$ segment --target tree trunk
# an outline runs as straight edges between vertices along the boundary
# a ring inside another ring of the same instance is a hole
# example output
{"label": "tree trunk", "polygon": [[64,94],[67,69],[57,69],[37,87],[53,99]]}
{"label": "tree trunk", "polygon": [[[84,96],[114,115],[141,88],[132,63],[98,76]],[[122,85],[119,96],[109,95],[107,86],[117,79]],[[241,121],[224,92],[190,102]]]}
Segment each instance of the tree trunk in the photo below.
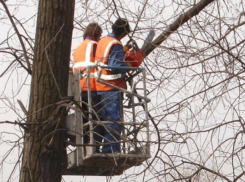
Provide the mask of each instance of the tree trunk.
{"label": "tree trunk", "polygon": [[61,182],[62,171],[66,168],[66,158],[65,137],[64,124],[66,112],[65,108],[56,102],[62,101],[67,94],[68,76],[69,69],[70,51],[73,26],[75,0],[40,0],[38,12],[33,65],[33,70],[31,86],[31,90],[29,108],[27,121],[28,127],[25,134],[23,155],[20,179],[21,182]]}

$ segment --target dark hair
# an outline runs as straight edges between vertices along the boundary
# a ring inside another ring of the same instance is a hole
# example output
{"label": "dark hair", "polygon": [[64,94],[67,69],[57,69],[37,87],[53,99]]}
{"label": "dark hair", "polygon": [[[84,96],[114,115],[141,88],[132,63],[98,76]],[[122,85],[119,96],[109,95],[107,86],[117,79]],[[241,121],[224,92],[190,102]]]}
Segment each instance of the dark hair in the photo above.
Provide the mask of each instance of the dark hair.
{"label": "dark hair", "polygon": [[94,40],[99,39],[102,33],[102,30],[100,26],[96,23],[90,23],[86,28],[84,32],[83,37],[84,39],[88,36],[92,38]]}
{"label": "dark hair", "polygon": [[127,20],[123,18],[118,18],[112,26],[113,33],[117,36],[126,35],[130,32],[130,28],[129,24]]}

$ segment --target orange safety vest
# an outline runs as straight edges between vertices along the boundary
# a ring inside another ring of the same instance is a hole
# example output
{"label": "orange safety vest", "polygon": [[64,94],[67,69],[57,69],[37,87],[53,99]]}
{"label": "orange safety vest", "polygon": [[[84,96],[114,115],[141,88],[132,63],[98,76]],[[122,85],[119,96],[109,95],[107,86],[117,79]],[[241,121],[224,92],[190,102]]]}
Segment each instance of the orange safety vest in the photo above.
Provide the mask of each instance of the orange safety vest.
{"label": "orange safety vest", "polygon": [[[75,70],[78,69],[83,69],[89,66],[95,66],[95,58],[93,54],[94,50],[94,44],[96,44],[98,43],[92,40],[86,39],[77,47],[74,53],[74,62],[73,71],[75,74]],[[80,86],[82,91],[86,91],[88,90],[87,77],[87,73],[86,68],[84,72],[83,70],[81,81],[80,79]],[[92,91],[96,91],[96,86],[95,79],[96,79],[94,74],[95,72],[95,68],[91,68],[90,71],[90,90]]]}
{"label": "orange safety vest", "polygon": [[[122,45],[122,43],[115,38],[114,37],[106,36],[98,42],[96,53],[96,61],[97,61],[99,66],[108,66],[108,59],[112,46],[117,44]],[[123,74],[113,74],[109,69],[103,68],[102,67],[102,71],[99,79],[100,79],[107,82],[121,88],[125,89],[127,88],[125,78],[123,78]],[[103,83],[97,82],[96,83],[96,90],[99,91],[103,91],[116,90],[116,88],[114,88]],[[119,60],[122,61],[124,60]]]}

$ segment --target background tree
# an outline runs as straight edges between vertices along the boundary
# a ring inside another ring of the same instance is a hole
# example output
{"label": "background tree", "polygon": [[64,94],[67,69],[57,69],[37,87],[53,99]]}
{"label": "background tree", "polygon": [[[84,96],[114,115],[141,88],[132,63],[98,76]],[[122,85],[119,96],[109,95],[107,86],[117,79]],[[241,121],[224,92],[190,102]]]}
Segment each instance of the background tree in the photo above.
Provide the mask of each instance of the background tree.
{"label": "background tree", "polygon": [[[208,1],[174,0],[170,2],[147,1],[112,1],[96,0],[94,1],[76,1],[75,26],[73,48],[77,46],[82,40],[81,36],[82,32],[88,23],[96,20],[102,25],[105,36],[110,30],[110,25],[118,15],[128,18],[133,30],[132,37],[141,45],[150,29],[154,29],[158,37],[155,41],[144,64],[147,70],[147,81],[148,95],[152,100],[149,105],[150,113],[155,121],[151,124],[152,158],[141,166],[125,173],[114,181],[236,181],[244,181],[244,132],[244,64],[243,60],[245,55],[244,42],[245,38],[244,31],[245,17],[243,0],[231,1]],[[0,44],[0,51],[3,67],[1,78],[6,85],[3,90],[1,96],[2,111],[7,112],[7,108],[19,115],[17,121],[2,120],[2,126],[11,123],[24,127],[29,133],[33,131],[41,132],[37,139],[42,150],[38,150],[46,157],[51,156],[57,145],[61,148],[65,144],[53,142],[55,141],[63,142],[55,137],[62,135],[58,126],[62,121],[59,117],[66,99],[60,100],[66,95],[65,90],[67,77],[65,75],[60,76],[60,70],[55,70],[59,65],[55,66],[54,57],[61,62],[60,55],[51,55],[62,35],[65,25],[61,17],[56,25],[51,24],[56,27],[48,39],[44,39],[44,44],[38,43],[48,69],[38,71],[47,71],[47,75],[38,81],[47,81],[41,85],[50,85],[56,95],[51,98],[50,102],[36,103],[40,105],[31,111],[34,96],[30,95],[30,104],[28,113],[31,117],[24,116],[15,103],[18,95],[26,86],[22,84],[29,83],[29,79],[24,79],[27,73],[35,77],[35,72],[36,48],[32,60],[33,34],[29,33],[28,25],[32,19],[23,19],[16,17],[14,13],[10,13],[20,33],[10,28],[9,32]],[[11,141],[8,133],[1,132],[1,145],[5,147],[8,143],[9,149],[6,153],[1,154],[4,163],[12,154],[23,142],[21,133],[11,131]],[[8,8],[15,11],[19,5],[25,5],[24,1],[20,3],[9,0]],[[15,74],[11,74],[12,69],[18,73],[18,88],[10,84],[12,77],[16,78]],[[1,12],[1,22],[7,27],[5,16],[8,12],[3,8]],[[18,165],[14,165],[12,175],[17,174]],[[67,59],[68,52],[65,52],[65,45],[60,53],[65,53]],[[30,6],[31,2],[36,6],[34,1],[26,1],[26,5]],[[32,73],[28,64],[28,59],[33,66]],[[22,164],[27,164],[25,156]],[[23,39],[24,49],[19,37]],[[60,78],[65,80],[64,84],[60,82]],[[60,170],[62,166],[57,169],[57,177]],[[53,6],[55,12],[59,6]],[[6,164],[2,163],[2,171]],[[11,8],[11,2],[13,2],[14,8]],[[37,126],[30,124],[38,122]],[[65,176],[63,180],[70,181]],[[48,75],[53,77],[46,80]],[[13,86],[10,93],[8,89]],[[46,105],[50,111],[46,111]],[[19,164],[18,158],[15,164]],[[5,1],[1,0],[3,6]],[[181,16],[184,12],[186,16]],[[38,27],[36,35],[38,36]],[[27,119],[27,123],[23,122]]]}

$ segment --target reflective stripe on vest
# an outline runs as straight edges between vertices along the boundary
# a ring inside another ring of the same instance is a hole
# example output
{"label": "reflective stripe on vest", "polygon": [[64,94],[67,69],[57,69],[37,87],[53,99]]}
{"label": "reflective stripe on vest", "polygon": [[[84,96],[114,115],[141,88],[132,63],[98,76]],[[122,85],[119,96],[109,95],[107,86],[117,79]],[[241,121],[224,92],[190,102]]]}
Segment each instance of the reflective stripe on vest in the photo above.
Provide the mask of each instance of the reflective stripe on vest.
{"label": "reflective stripe on vest", "polygon": [[73,68],[77,68],[81,67],[85,68],[89,66],[96,66],[96,63],[92,62],[78,62],[74,64]]}
{"label": "reflective stripe on vest", "polygon": [[101,74],[100,78],[104,80],[116,80],[123,77],[123,75],[121,74],[117,74],[109,75]]}
{"label": "reflective stripe on vest", "polygon": [[97,43],[93,41],[92,41],[88,43],[87,46],[85,56],[85,62],[91,62],[91,57],[92,47],[94,43]]}
{"label": "reflective stripe on vest", "polygon": [[[107,58],[109,56],[109,52],[112,46],[112,45],[117,44],[120,42],[118,40],[113,40],[111,41],[110,41],[105,50],[104,54],[104,58]],[[120,43],[120,44],[121,44],[122,43]]]}
{"label": "reflective stripe on vest", "polygon": [[[100,77],[101,79],[106,80],[115,80],[123,77],[123,75],[121,74],[117,74],[109,75],[101,74]],[[98,73],[96,72],[94,73],[90,73],[89,77],[92,78],[97,78],[98,77]],[[81,75],[83,76],[82,77],[84,78],[88,76],[86,73]]]}

